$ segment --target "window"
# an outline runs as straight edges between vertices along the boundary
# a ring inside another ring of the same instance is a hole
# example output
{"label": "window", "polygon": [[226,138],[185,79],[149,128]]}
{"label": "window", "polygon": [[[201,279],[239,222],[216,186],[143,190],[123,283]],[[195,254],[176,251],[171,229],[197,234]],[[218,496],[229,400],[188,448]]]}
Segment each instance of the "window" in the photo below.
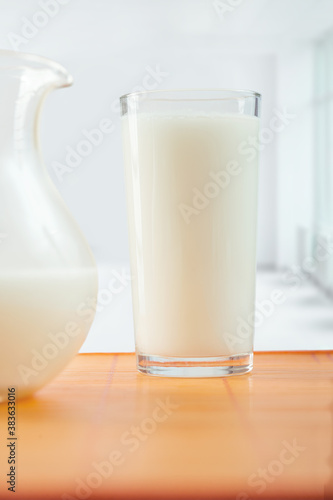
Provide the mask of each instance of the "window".
{"label": "window", "polygon": [[315,103],[314,108],[315,130],[315,170],[314,174],[315,182],[315,219],[316,231],[322,232],[331,232],[333,228],[333,33],[331,33],[317,45],[315,55]]}

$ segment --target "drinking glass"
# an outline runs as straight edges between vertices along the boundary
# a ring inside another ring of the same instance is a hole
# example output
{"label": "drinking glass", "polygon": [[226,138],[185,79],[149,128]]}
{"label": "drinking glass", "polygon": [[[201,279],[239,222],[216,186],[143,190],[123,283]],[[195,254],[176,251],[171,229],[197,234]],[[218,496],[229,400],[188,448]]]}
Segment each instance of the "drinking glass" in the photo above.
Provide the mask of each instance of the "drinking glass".
{"label": "drinking glass", "polygon": [[140,372],[153,375],[177,377],[211,377],[246,373],[252,369],[255,291],[258,164],[257,148],[259,125],[260,94],[251,90],[169,90],[131,93],[120,97],[126,185],[137,367]]}

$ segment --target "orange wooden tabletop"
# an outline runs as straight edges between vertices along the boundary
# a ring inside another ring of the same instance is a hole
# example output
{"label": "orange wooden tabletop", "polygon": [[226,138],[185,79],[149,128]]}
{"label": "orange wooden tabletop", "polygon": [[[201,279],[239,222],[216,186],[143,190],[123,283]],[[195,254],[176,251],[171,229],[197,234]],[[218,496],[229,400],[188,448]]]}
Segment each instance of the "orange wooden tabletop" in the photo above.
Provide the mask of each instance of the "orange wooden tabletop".
{"label": "orange wooden tabletop", "polygon": [[17,462],[16,493],[8,492],[6,482],[8,449],[6,445],[7,417],[7,404],[0,404],[0,498],[35,499],[122,499],[126,500],[189,499],[193,500],[228,499],[333,499],[333,352],[255,353],[253,373],[243,376],[209,379],[176,379],[151,377],[137,373],[134,354],[79,354],[61,375],[32,398],[17,403]]}

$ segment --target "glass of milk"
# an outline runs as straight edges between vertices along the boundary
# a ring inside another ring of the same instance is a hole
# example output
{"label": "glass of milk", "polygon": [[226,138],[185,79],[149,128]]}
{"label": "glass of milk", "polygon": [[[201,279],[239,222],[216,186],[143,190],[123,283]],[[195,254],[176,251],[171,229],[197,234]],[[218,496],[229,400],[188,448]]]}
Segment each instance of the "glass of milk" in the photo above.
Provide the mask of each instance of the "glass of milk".
{"label": "glass of milk", "polygon": [[135,334],[138,371],[146,374],[174,377],[210,377],[243,374],[252,369],[255,290],[258,165],[257,147],[259,124],[260,93],[242,90],[170,90],[132,93],[121,97],[121,106],[129,233]]}

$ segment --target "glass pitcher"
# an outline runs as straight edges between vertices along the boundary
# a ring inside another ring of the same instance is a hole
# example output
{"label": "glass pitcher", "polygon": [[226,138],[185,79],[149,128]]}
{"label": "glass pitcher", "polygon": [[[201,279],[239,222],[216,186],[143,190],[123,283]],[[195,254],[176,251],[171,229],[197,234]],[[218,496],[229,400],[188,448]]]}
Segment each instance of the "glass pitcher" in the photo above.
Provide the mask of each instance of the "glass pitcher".
{"label": "glass pitcher", "polygon": [[0,243],[0,398],[6,398],[8,388],[15,388],[18,397],[27,396],[45,384],[61,370],[78,351],[86,336],[93,320],[97,293],[97,271],[92,253],[77,224],[73,219],[48,174],[41,157],[38,133],[39,116],[45,96],[53,89],[69,86],[72,82],[72,78],[63,67],[52,61],[38,56],[6,51],[0,51]]}

